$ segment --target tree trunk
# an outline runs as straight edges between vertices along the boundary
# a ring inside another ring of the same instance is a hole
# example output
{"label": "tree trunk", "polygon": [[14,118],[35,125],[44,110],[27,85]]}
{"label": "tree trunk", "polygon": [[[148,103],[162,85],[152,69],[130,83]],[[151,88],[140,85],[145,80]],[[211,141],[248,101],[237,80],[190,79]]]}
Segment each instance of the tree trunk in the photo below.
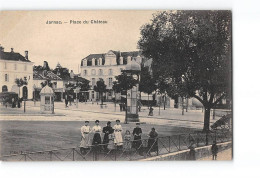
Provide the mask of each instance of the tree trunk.
{"label": "tree trunk", "polygon": [[101,105],[103,105],[103,93],[101,93]]}
{"label": "tree trunk", "polygon": [[210,109],[212,108],[208,107],[205,107],[204,116],[204,123],[203,132],[208,132],[209,131],[210,123]]}
{"label": "tree trunk", "polygon": [[163,98],[164,104],[164,109],[165,111],[166,103],[166,96],[164,94]]}
{"label": "tree trunk", "polygon": [[148,109],[150,107],[149,102],[149,93],[148,96]]}
{"label": "tree trunk", "polygon": [[125,110],[125,124],[127,124],[127,90],[126,92],[126,97]]}

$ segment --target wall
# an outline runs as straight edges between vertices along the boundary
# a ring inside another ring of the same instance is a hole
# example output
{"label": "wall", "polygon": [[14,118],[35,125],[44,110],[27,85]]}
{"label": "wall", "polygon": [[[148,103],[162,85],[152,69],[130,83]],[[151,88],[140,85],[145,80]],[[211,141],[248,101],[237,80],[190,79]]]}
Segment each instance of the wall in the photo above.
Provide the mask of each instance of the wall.
{"label": "wall", "polygon": [[[22,78],[27,77],[28,83],[27,87],[28,89],[28,99],[32,99],[33,87],[33,63],[31,62],[12,61],[10,61],[12,60],[0,60],[0,79],[1,89],[2,91],[2,86],[5,85],[8,87],[8,92],[11,92],[12,87],[15,85],[15,79],[18,78]],[[5,81],[5,74],[8,74],[8,81]],[[22,97],[22,86],[20,89],[20,94]],[[16,69],[15,67],[16,64]],[[25,67],[26,64],[26,69]]]}
{"label": "wall", "polygon": [[[177,160],[188,160],[190,150],[184,150],[182,151],[176,152],[162,155],[154,157],[143,159],[139,161],[160,161]],[[195,148],[196,154],[196,159],[197,159],[211,155],[211,145],[207,146]],[[227,149],[232,148],[232,143],[231,141],[229,142],[221,143],[217,144],[219,149],[219,152]]]}

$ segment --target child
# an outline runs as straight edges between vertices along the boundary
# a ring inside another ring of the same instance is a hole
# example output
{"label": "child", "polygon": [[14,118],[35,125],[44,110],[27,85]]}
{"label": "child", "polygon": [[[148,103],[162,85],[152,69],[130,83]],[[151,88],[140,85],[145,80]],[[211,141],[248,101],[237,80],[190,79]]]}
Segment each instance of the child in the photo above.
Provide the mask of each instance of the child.
{"label": "child", "polygon": [[218,147],[216,143],[216,141],[214,141],[211,148],[212,154],[212,155],[213,158],[211,159],[216,160],[217,159]]}
{"label": "child", "polygon": [[116,149],[115,148],[114,137],[115,139],[114,133],[110,133],[112,134],[109,134],[109,140],[107,148],[109,151]]}
{"label": "child", "polygon": [[131,146],[132,148],[131,141],[131,134],[129,130],[126,130],[124,137],[125,142],[124,143],[124,150],[127,151],[131,151]]}

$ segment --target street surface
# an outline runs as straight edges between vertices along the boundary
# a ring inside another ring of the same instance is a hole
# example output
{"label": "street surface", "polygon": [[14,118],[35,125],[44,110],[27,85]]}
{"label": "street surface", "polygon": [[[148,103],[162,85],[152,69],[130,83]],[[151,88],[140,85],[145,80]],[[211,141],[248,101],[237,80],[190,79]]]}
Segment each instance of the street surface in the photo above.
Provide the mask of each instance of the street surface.
{"label": "street surface", "polygon": [[[101,127],[105,126],[107,121],[112,121],[112,127],[117,119],[121,120],[122,126],[124,131],[127,129],[132,131],[135,126],[135,123],[124,124],[125,112],[119,110],[119,105],[116,106],[112,103],[107,103],[107,108],[100,108],[100,105],[89,103],[78,103],[78,109],[74,103],[66,109],[64,103],[58,102],[55,103],[55,114],[40,114],[40,105],[38,101],[34,107],[33,101],[26,101],[26,113],[23,112],[23,107],[19,108],[8,108],[0,107],[1,155],[5,155],[14,154],[27,151],[38,151],[56,149],[61,148],[74,147],[79,145],[81,139],[80,128],[84,123],[85,119],[91,121],[89,126],[93,126],[95,120],[100,120]],[[143,138],[147,138],[147,135],[152,127],[155,127],[160,136],[170,136],[175,134],[192,133],[195,131],[201,130],[203,126],[203,112],[200,110],[190,110],[183,115],[181,115],[181,109],[166,108],[166,110],[160,109],[160,116],[159,113],[159,108],[154,107],[154,116],[148,116],[148,107],[143,107],[140,113],[141,128],[143,129]],[[216,120],[220,117],[216,117]]]}

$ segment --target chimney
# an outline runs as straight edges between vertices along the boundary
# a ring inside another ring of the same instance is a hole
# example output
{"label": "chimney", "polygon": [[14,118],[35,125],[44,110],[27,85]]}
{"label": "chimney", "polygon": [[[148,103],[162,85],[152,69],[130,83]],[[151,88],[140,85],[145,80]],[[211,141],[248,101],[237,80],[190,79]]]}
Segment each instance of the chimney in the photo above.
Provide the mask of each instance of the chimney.
{"label": "chimney", "polygon": [[70,78],[74,78],[74,73],[72,69],[70,73]]}
{"label": "chimney", "polygon": [[12,47],[11,49],[11,53],[13,53],[14,52]]}
{"label": "chimney", "polygon": [[1,45],[0,43],[0,51],[4,52],[4,49]]}
{"label": "chimney", "polygon": [[28,51],[25,51],[25,57],[28,61]]}

